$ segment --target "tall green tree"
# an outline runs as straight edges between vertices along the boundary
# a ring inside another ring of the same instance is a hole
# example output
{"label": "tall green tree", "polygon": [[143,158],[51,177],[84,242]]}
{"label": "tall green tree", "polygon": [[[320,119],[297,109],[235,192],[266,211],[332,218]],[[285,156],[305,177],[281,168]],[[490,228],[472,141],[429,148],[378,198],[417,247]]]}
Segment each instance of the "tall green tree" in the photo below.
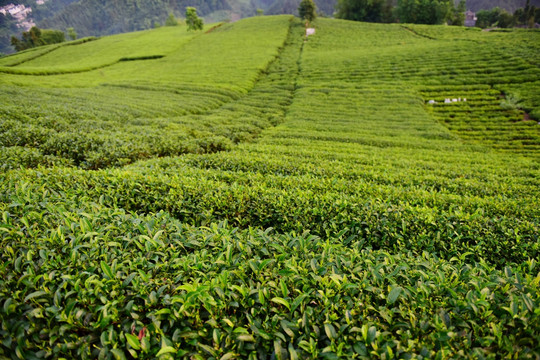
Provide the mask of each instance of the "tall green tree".
{"label": "tall green tree", "polygon": [[20,39],[14,36],[11,37],[11,43],[14,47],[16,51],[20,51],[38,46],[43,45],[41,38],[41,29],[34,26],[28,31],[22,32],[22,38]]}
{"label": "tall green tree", "polygon": [[505,10],[497,7],[490,10],[482,10],[476,13],[477,17],[476,27],[486,28],[493,26],[504,28],[514,27],[516,20],[515,15],[513,16]]}
{"label": "tall green tree", "polygon": [[454,8],[453,0],[398,0],[396,12],[400,22],[405,23],[434,24],[442,24],[451,20]]}
{"label": "tall green tree", "polygon": [[298,10],[299,15],[300,17],[308,22],[312,22],[316,17],[316,6],[313,0],[302,0],[299,5]]}
{"label": "tall green tree", "polygon": [[194,7],[186,7],[186,13],[185,13],[187,28],[188,31],[195,30],[202,30],[203,28],[203,21],[202,19],[198,17],[196,8]]}
{"label": "tall green tree", "polygon": [[504,10],[502,10],[498,17],[497,26],[501,28],[509,28],[514,27],[515,23],[513,15]]}
{"label": "tall green tree", "polygon": [[384,0],[338,0],[336,7],[336,17],[338,18],[357,21],[378,22],[382,22],[385,18],[385,11],[388,12],[387,7],[391,7],[388,1]]}
{"label": "tall green tree", "polygon": [[464,0],[460,0],[458,6],[454,9],[453,13],[452,22],[451,20],[452,25],[461,26],[463,26],[465,21],[466,1]]}
{"label": "tall green tree", "polygon": [[496,23],[498,20],[498,16],[501,10],[500,8],[496,7],[496,8],[489,10],[481,10],[476,13],[477,20],[476,23],[476,27],[485,28],[489,27]]}

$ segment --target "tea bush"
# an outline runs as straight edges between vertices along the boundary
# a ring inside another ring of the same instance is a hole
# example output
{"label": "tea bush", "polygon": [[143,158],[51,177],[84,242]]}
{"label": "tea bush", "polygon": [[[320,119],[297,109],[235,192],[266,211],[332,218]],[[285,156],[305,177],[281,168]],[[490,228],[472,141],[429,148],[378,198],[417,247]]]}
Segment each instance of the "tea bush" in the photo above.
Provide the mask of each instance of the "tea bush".
{"label": "tea bush", "polygon": [[[540,245],[540,128],[534,120],[539,79],[537,31],[484,32],[455,27],[363,23],[326,19],[315,20],[316,33],[305,38],[303,24],[286,16],[249,19],[221,26],[210,32],[180,39],[173,50],[156,31],[100,39],[91,43],[55,49],[11,68],[52,70],[99,63],[116,52],[103,45],[123,38],[123,58],[166,55],[158,59],[119,62],[100,70],[49,76],[0,74],[0,164],[0,272],[0,357],[15,359],[52,358],[318,359],[539,358],[540,325],[539,257]],[[104,58],[92,57],[91,49],[103,49]],[[149,52],[128,45],[148,43]]]}

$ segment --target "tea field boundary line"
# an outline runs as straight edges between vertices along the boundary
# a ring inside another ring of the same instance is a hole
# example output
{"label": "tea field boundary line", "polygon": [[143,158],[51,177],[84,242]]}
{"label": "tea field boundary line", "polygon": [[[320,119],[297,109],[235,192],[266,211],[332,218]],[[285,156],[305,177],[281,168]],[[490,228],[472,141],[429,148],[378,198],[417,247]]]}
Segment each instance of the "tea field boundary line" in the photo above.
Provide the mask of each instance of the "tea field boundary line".
{"label": "tea field boundary line", "polygon": [[404,25],[401,25],[400,27],[405,30],[408,31],[413,34],[419,37],[420,37],[432,40],[439,40],[439,39],[423,34],[419,33],[416,31]]}
{"label": "tea field boundary line", "polygon": [[[27,58],[11,63],[3,66],[8,67],[14,67],[33,60],[51,53],[54,51],[66,46],[73,46],[82,44],[88,42],[98,40],[101,38],[90,36],[92,37],[87,37],[76,40],[69,42],[57,44],[51,44],[49,49],[43,52],[39,52],[39,47],[35,48],[28,49],[28,52],[36,51],[39,53],[34,56]],[[24,54],[26,52],[18,52],[11,54],[6,55],[3,59],[10,57],[14,57],[18,55]]]}

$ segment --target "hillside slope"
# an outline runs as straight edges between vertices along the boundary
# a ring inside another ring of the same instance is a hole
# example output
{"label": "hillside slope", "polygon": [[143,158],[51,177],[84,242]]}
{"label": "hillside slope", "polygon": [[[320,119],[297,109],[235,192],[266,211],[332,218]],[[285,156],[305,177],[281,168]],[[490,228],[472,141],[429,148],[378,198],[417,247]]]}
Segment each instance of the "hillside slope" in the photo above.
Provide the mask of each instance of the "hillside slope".
{"label": "hillside slope", "polygon": [[[121,35],[73,45],[46,48],[43,52],[30,51],[2,59],[0,70],[5,72],[0,81],[6,84],[12,83],[41,84],[41,88],[2,88],[2,98],[13,100],[2,108],[2,114],[16,114],[20,121],[6,126],[2,145],[7,146],[23,145],[30,140],[37,150],[55,158],[60,157],[86,168],[95,168],[126,163],[142,158],[225,149],[243,137],[259,131],[265,124],[264,119],[236,119],[223,123],[209,117],[208,122],[199,120],[200,115],[240,98],[253,87],[261,73],[277,54],[287,28],[289,16],[258,20],[253,18],[234,25],[229,24],[214,28],[209,34],[188,32],[185,27],[174,27]],[[90,136],[80,134],[81,127],[86,126],[90,120],[100,129]],[[50,118],[45,129],[29,128],[27,118],[37,126],[41,117]],[[30,96],[37,101],[26,105],[23,99]],[[68,147],[68,143],[78,143],[76,148]]]}
{"label": "hillside slope", "polygon": [[246,358],[250,359],[391,358],[537,358],[540,333],[540,266],[540,127],[538,123],[540,90],[540,31],[485,32],[457,27],[371,24],[318,18],[315,34],[305,39],[303,23],[288,16],[264,16],[189,33],[183,27],[153,30],[26,52],[0,60],[0,243],[4,250],[0,256],[0,290],[0,356],[26,358]]}

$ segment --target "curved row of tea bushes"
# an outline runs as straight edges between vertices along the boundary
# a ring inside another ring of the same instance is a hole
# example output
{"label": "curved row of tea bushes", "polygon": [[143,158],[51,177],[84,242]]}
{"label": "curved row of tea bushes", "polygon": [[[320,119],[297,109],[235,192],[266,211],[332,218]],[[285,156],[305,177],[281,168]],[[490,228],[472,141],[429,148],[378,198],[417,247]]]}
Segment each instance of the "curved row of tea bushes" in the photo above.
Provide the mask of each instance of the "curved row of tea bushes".
{"label": "curved row of tea bushes", "polygon": [[[251,89],[236,90],[202,84],[181,84],[135,81],[108,84],[95,88],[62,89],[10,87],[3,88],[1,97],[10,101],[0,109],[0,145],[4,147],[30,148],[45,158],[52,157],[64,159],[65,163],[86,169],[93,169],[126,165],[140,159],[177,155],[188,153],[207,153],[230,149],[236,143],[253,139],[263,129],[279,122],[293,90],[295,69],[283,71],[282,67],[296,64],[297,56],[284,53],[284,39],[279,42],[273,40],[273,46],[280,46],[278,59],[267,59],[266,69],[258,69],[259,76]],[[5,167],[17,167],[9,152],[2,152]],[[289,27],[289,17],[278,17],[279,24]],[[266,25],[270,29],[276,29],[275,19]],[[277,34],[283,33],[281,28],[277,28]],[[218,62],[220,58],[212,57],[213,61]],[[85,129],[92,129],[92,133],[86,133]],[[238,67],[237,72],[243,73],[243,69]],[[51,164],[46,159],[42,165]]]}

